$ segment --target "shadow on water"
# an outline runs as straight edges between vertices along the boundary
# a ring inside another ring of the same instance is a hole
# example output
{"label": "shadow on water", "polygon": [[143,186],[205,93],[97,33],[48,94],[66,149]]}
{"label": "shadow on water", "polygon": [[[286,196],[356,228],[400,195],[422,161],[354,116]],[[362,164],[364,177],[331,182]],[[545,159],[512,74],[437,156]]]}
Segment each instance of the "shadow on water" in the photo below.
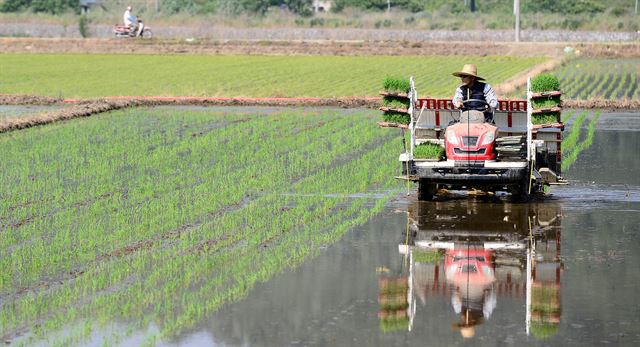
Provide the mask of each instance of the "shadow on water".
{"label": "shadow on water", "polygon": [[397,329],[413,330],[423,328],[413,323],[418,315],[428,316],[431,312],[420,308],[428,306],[428,301],[448,301],[456,317],[451,323],[451,329],[458,332],[463,339],[472,338],[483,325],[492,325],[492,318],[496,308],[505,297],[520,302],[526,309],[521,320],[527,335],[544,338],[554,335],[557,331],[561,318],[561,303],[560,299],[562,264],[560,255],[561,247],[561,206],[554,202],[526,204],[492,203],[469,200],[459,200],[431,203],[412,203],[408,209],[408,220],[403,242],[399,243],[399,252],[404,255],[404,271],[399,275],[381,275],[379,280],[380,328],[384,333]]}

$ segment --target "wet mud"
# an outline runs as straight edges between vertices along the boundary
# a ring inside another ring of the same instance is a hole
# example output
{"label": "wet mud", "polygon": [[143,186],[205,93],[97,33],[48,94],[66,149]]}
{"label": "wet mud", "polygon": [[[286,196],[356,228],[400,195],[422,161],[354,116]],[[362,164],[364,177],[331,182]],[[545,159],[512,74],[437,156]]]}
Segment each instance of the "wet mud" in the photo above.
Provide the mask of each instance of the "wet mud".
{"label": "wet mud", "polygon": [[[142,104],[134,101],[122,100],[106,101],[101,99],[97,101],[88,101],[80,102],[69,107],[58,110],[48,111],[39,114],[22,117],[13,117],[0,120],[0,133],[15,130],[29,128],[34,126],[48,124],[59,121],[90,116],[94,114],[110,111],[127,107],[137,106]],[[61,103],[55,99],[45,98],[45,104],[51,105]],[[20,104],[31,105],[35,103],[33,98],[28,97]],[[12,97],[11,100],[17,100]]]}

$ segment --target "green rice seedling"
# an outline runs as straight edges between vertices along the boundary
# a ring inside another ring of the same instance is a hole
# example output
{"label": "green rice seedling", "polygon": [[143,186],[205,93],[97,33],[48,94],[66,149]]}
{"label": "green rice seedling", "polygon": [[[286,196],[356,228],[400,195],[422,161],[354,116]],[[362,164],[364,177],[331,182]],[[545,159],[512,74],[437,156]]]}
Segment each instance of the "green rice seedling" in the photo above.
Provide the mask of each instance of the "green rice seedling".
{"label": "green rice seedling", "polygon": [[398,316],[392,315],[389,317],[380,319],[380,331],[384,333],[388,333],[396,331],[403,331],[407,329],[409,325],[409,321],[407,316]]}
{"label": "green rice seedling", "polygon": [[583,111],[578,115],[576,119],[571,126],[571,129],[569,135],[563,139],[562,143],[563,155],[567,156],[574,148],[578,141],[580,136],[581,128],[582,124],[588,115],[588,111]]}
{"label": "green rice seedling", "polygon": [[540,339],[544,339],[549,338],[553,336],[557,333],[559,324],[551,322],[532,322],[530,327],[531,332],[536,338]]}
{"label": "green rice seedling", "polygon": [[419,159],[439,159],[444,157],[445,150],[444,147],[437,144],[427,142],[419,145],[414,148],[413,154],[414,158]]}
{"label": "green rice seedling", "polygon": [[[316,97],[375,96],[380,92],[380,79],[391,71],[397,76],[414,76],[417,88],[421,94],[448,98],[458,82],[449,75],[471,59],[477,64],[484,77],[498,84],[548,59],[541,57],[530,58],[501,56],[470,57],[466,56],[247,56],[152,55],[116,54],[6,54],[0,55],[0,66],[12,66],[12,70],[0,69],[0,78],[3,82],[3,93],[58,96],[58,92],[68,98],[88,97],[153,95],[174,96]],[[118,73],[125,64],[131,80],[118,79]],[[401,86],[400,91],[406,92],[409,86]]]}
{"label": "green rice seedling", "polygon": [[409,107],[410,102],[408,98],[404,98],[389,96],[384,96],[382,100],[382,105],[389,108],[396,109],[408,109]]}
{"label": "green rice seedling", "polygon": [[386,122],[402,124],[409,124],[410,122],[410,115],[407,113],[400,112],[394,111],[387,111],[383,113],[383,120]]}
{"label": "green rice seedling", "polygon": [[537,286],[532,288],[532,296],[535,301],[540,302],[547,302],[560,299],[558,297],[557,289],[553,287],[543,286]]}
{"label": "green rice seedling", "polygon": [[573,110],[569,110],[571,111],[566,112],[563,114],[561,119],[563,123],[566,123],[573,119],[574,115],[575,117],[575,111]]}
{"label": "green rice seedling", "polygon": [[560,96],[555,96],[557,97],[553,97],[544,99],[533,99],[532,102],[532,107],[535,109],[539,109],[550,108],[554,107],[561,106],[561,100]]}
{"label": "green rice seedling", "polygon": [[443,258],[443,254],[442,254],[437,250],[414,250],[412,253],[412,258],[414,262],[423,263],[429,263],[436,264],[440,262]]}
{"label": "green rice seedling", "polygon": [[533,78],[531,82],[531,88],[533,92],[538,92],[559,91],[560,89],[560,84],[559,80],[555,75],[551,74],[540,74]]}
{"label": "green rice seedling", "polygon": [[546,303],[540,302],[542,303],[536,303],[532,305],[532,311],[545,315],[546,314],[558,314],[562,311],[558,305],[551,303]]}
{"label": "green rice seedling", "polygon": [[536,125],[537,124],[546,124],[557,123],[559,118],[559,112],[549,112],[551,113],[538,114],[532,115],[532,124]]}
{"label": "green rice seedling", "polygon": [[406,309],[408,305],[406,296],[406,292],[400,295],[392,296],[385,296],[379,299],[381,309],[386,310],[393,310],[393,311],[397,310]]}
{"label": "green rice seedling", "polygon": [[408,93],[411,87],[409,79],[397,77],[388,76],[383,79],[383,89],[388,92]]}
{"label": "green rice seedling", "polygon": [[595,128],[601,114],[600,112],[596,112],[596,114],[591,118],[587,127],[587,133],[586,137],[583,141],[576,145],[574,149],[568,152],[563,158],[561,166],[563,171],[569,169],[572,165],[578,158],[581,153],[592,145],[595,134]]}
{"label": "green rice seedling", "polygon": [[391,278],[381,278],[379,280],[380,294],[387,296],[394,296],[402,294],[407,292],[408,288],[408,283],[406,278],[397,279]]}
{"label": "green rice seedling", "polygon": [[573,99],[589,99],[595,97],[610,100],[618,100],[631,99],[638,93],[637,73],[638,59],[574,59],[553,71],[559,78],[564,90],[566,97]]}

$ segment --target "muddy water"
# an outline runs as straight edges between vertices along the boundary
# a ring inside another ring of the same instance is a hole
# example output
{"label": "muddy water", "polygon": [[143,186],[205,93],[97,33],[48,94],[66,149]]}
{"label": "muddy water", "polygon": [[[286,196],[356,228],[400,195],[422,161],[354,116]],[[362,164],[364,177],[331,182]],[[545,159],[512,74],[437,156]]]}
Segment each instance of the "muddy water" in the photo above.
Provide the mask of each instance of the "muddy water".
{"label": "muddy water", "polygon": [[640,345],[640,296],[636,290],[640,280],[640,139],[639,114],[618,114],[608,118],[603,113],[592,146],[586,149],[565,175],[571,182],[570,186],[554,187],[548,200],[516,205],[504,199],[490,201],[466,197],[423,203],[403,195],[394,200],[383,213],[345,236],[341,241],[324,249],[321,255],[258,286],[244,300],[224,306],[194,331],[166,345],[195,346],[206,345],[227,346],[450,346],[470,344],[484,346],[509,345]]}
{"label": "muddy water", "polygon": [[51,111],[60,109],[64,107],[63,105],[49,105],[45,106],[37,105],[0,105],[0,118],[22,117],[30,115],[36,114],[47,111]]}

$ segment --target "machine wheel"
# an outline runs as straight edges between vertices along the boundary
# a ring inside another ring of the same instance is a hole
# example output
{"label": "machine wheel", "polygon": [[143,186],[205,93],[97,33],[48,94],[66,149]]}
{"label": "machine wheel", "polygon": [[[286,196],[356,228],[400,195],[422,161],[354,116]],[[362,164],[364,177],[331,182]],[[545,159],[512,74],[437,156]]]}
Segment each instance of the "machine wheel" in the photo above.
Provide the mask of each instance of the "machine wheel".
{"label": "machine wheel", "polygon": [[512,200],[516,202],[524,202],[528,201],[530,197],[530,193],[529,188],[531,184],[531,179],[528,174],[521,179],[519,184],[516,185],[511,188]]}
{"label": "machine wheel", "polygon": [[151,30],[148,30],[146,29],[142,31],[142,35],[140,35],[144,38],[149,38],[153,37],[153,34]]}
{"label": "machine wheel", "polygon": [[431,201],[437,192],[438,187],[436,183],[432,183],[426,179],[420,179],[418,183],[418,201]]}

